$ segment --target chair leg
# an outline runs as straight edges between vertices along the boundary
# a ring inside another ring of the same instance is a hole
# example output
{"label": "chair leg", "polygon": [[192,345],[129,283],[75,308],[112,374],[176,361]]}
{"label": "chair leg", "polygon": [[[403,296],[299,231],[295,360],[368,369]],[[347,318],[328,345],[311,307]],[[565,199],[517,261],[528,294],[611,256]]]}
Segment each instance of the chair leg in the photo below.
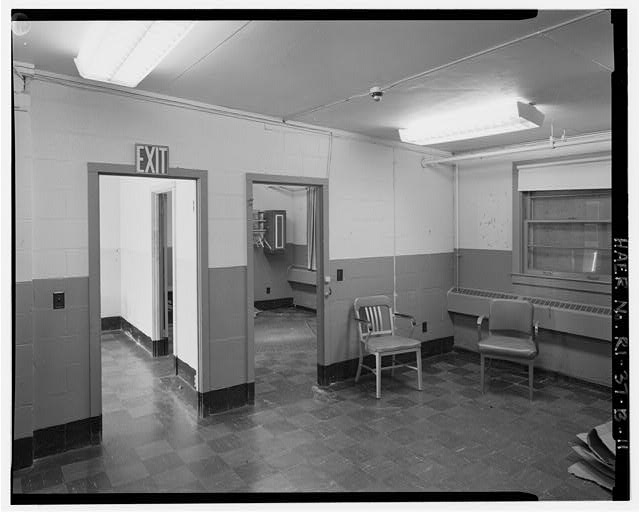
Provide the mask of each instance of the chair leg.
{"label": "chair leg", "polygon": [[418,390],[422,391],[423,390],[422,381],[422,366],[421,353],[421,349],[419,348],[416,352],[417,367],[418,379]]}
{"label": "chair leg", "polygon": [[485,358],[483,354],[481,354],[480,371],[481,391],[482,394],[484,394],[484,384],[485,380],[484,378],[485,362]]}
{"label": "chair leg", "polygon": [[363,360],[363,356],[360,352],[358,365],[355,381],[357,383],[360,377],[362,366]]}
{"label": "chair leg", "polygon": [[529,395],[530,401],[532,401],[533,393],[533,375],[534,365],[532,360],[528,365],[529,366],[528,370],[529,378]]}
{"label": "chair leg", "polygon": [[375,353],[376,365],[376,398],[380,400],[381,394],[381,354],[379,353]]}

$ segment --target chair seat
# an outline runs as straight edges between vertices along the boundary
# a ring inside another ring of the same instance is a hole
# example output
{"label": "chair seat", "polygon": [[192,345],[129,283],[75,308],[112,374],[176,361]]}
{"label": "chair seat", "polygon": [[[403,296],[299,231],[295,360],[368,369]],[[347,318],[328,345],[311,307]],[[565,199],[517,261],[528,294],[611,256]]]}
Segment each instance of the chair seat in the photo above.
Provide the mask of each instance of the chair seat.
{"label": "chair seat", "polygon": [[417,340],[405,337],[394,335],[382,335],[380,336],[376,336],[369,339],[366,347],[369,352],[374,353],[407,349],[408,350],[421,347],[421,342]]}
{"label": "chair seat", "polygon": [[516,337],[502,336],[492,335],[478,342],[478,346],[480,353],[488,355],[530,359],[534,358],[537,354],[536,346],[533,340]]}

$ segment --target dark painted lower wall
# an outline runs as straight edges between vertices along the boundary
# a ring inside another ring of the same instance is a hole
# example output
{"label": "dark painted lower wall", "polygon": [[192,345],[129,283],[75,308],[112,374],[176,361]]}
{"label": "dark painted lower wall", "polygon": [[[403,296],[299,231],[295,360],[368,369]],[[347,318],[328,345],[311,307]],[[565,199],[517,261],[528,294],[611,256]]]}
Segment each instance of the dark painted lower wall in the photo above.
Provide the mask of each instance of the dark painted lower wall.
{"label": "dark painted lower wall", "polygon": [[519,295],[539,297],[596,305],[611,306],[611,295],[605,286],[600,293],[582,291],[572,287],[571,281],[555,282],[559,286],[555,288],[551,286],[518,284],[513,282],[512,271],[513,267],[511,250],[496,250],[460,248],[458,262],[458,273],[459,287],[514,293]]}
{"label": "dark painted lower wall", "polygon": [[292,297],[293,293],[287,279],[287,270],[294,262],[294,244],[287,243],[284,253],[268,254],[261,248],[254,247],[254,297],[255,301],[261,301]]}
{"label": "dark painted lower wall", "polygon": [[[210,385],[203,393],[228,390],[222,394],[232,395],[231,399],[212,399],[217,406],[212,409],[204,405],[207,411],[219,410],[222,404],[235,404],[244,397],[248,400],[251,395],[242,387],[253,383],[253,354],[248,354],[246,318],[246,267],[209,268],[209,351]],[[332,294],[327,302],[326,313],[330,329],[325,338],[324,361],[318,362],[321,367],[329,367],[333,364],[350,368],[348,362],[358,357],[358,345],[353,317],[353,301],[356,297],[378,294],[394,295],[394,269],[393,256],[355,259],[331,260],[330,267]],[[396,256],[396,285],[398,311],[415,316],[419,326],[412,330],[409,323],[398,322],[399,333],[424,341],[446,339],[453,335],[453,328],[446,309],[446,293],[453,284],[453,253]],[[343,281],[337,282],[337,270],[342,269]],[[422,322],[427,322],[427,332],[422,331]],[[339,375],[330,370],[327,375]]]}
{"label": "dark painted lower wall", "polygon": [[[89,334],[89,322],[88,301],[89,293],[88,276],[56,279],[33,279],[33,307],[32,311],[33,327],[33,424],[34,432],[48,427],[64,425],[90,417]],[[65,307],[61,309],[53,309],[53,292],[65,292]]]}
{"label": "dark painted lower wall", "polygon": [[[396,256],[396,275],[397,311],[415,316],[418,326],[412,329],[409,323],[398,320],[398,333],[424,341],[445,338],[453,334],[451,322],[446,309],[446,293],[453,284],[453,253],[439,253],[433,254]],[[326,340],[325,361],[321,365],[328,366],[334,363],[352,360],[358,356],[358,348],[356,323],[353,319],[353,302],[356,297],[381,294],[393,297],[394,283],[394,268],[393,257],[376,257],[355,259],[331,260],[330,265],[332,294],[328,303],[328,312],[331,329]],[[343,281],[337,282],[337,273],[340,268],[343,273]],[[422,323],[427,322],[427,332],[422,331]]]}
{"label": "dark painted lower wall", "polygon": [[165,338],[154,340],[125,319],[126,318],[120,317],[120,324],[122,331],[128,335],[155,357],[165,356],[172,353],[173,349],[167,337]]}
{"label": "dark painted lower wall", "polygon": [[210,383],[209,390],[201,390],[205,392],[225,389],[239,385],[243,385],[254,381],[253,372],[253,355],[248,355],[247,340],[247,309],[246,286],[247,274],[245,265],[236,267],[216,268],[209,268],[209,363]]}
{"label": "dark painted lower wall", "polygon": [[30,466],[36,459],[91,445],[100,444],[102,437],[102,416],[97,416],[35,430],[32,437],[22,438],[13,442],[13,452],[12,466],[14,470]]}
{"label": "dark painted lower wall", "polygon": [[253,404],[255,393],[255,384],[253,383],[246,383],[198,394],[198,412],[200,417],[204,417],[216,413],[222,412],[249,404]]}
{"label": "dark painted lower wall", "polygon": [[[33,432],[34,381],[33,313],[33,286],[32,281],[15,283],[15,287],[14,348],[14,361],[13,374],[15,382],[15,393],[13,397],[14,413],[14,422],[13,427],[14,439],[18,444],[18,449],[27,442],[21,441],[31,439]],[[18,450],[18,459],[24,451]],[[14,449],[14,466],[16,456]]]}
{"label": "dark painted lower wall", "polygon": [[196,370],[176,356],[175,357],[175,370],[176,374],[192,387],[195,389],[196,384],[195,383]]}

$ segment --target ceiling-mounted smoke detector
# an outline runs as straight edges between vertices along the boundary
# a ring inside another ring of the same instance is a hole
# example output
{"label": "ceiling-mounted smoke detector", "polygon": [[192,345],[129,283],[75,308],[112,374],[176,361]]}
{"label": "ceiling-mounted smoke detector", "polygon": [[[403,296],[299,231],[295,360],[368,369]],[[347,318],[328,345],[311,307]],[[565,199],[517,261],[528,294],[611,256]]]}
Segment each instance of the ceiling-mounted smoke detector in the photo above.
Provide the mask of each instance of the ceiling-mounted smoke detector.
{"label": "ceiling-mounted smoke detector", "polygon": [[374,101],[379,102],[381,99],[384,93],[380,87],[379,86],[375,86],[370,89],[369,93],[371,97]]}

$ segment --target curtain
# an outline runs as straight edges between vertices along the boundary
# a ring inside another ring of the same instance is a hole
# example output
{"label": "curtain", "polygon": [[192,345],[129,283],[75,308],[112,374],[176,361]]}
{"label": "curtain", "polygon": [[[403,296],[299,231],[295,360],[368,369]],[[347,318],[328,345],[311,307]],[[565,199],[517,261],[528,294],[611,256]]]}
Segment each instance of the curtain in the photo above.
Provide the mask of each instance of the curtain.
{"label": "curtain", "polygon": [[316,270],[316,238],[318,218],[318,187],[308,187],[307,190],[307,268],[310,270]]}

